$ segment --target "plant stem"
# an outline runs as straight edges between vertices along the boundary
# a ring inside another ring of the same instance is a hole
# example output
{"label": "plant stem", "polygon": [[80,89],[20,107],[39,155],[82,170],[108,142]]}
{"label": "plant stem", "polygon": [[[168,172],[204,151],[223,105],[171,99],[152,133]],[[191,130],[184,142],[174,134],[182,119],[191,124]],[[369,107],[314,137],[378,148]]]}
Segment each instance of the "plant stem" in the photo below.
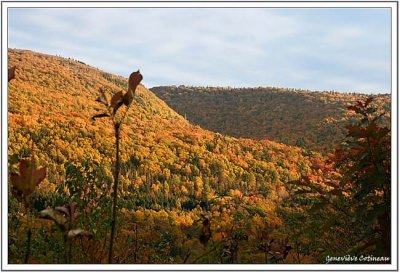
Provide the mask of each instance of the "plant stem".
{"label": "plant stem", "polygon": [[68,238],[68,231],[71,230],[72,230],[72,223],[73,213],[71,207],[72,209],[72,204],[71,201],[69,205],[70,211],[68,229],[65,233],[64,236],[66,244],[67,252],[66,256],[67,258],[67,263],[71,263],[72,251],[72,238]]}
{"label": "plant stem", "polygon": [[65,231],[63,235],[64,241],[64,263],[67,264],[68,264],[68,252],[67,239],[67,235]]}
{"label": "plant stem", "polygon": [[134,262],[137,263],[138,246],[138,226],[139,225],[135,224],[135,249],[134,258]]}
{"label": "plant stem", "polygon": [[264,251],[265,259],[265,264],[268,264],[268,255],[267,251]]}
{"label": "plant stem", "polygon": [[67,239],[68,241],[67,240],[68,248],[68,263],[71,263],[72,257],[72,239]]}
{"label": "plant stem", "polygon": [[24,261],[25,264],[27,264],[29,260],[31,245],[31,243],[32,231],[30,227],[27,232],[26,249]]}
{"label": "plant stem", "polygon": [[113,250],[113,244],[115,233],[116,218],[117,208],[118,186],[119,175],[120,169],[119,146],[120,134],[120,123],[115,123],[114,126],[115,131],[116,147],[116,154],[114,178],[113,195],[113,200],[112,217],[111,226],[110,243],[109,248],[108,263],[112,264]]}

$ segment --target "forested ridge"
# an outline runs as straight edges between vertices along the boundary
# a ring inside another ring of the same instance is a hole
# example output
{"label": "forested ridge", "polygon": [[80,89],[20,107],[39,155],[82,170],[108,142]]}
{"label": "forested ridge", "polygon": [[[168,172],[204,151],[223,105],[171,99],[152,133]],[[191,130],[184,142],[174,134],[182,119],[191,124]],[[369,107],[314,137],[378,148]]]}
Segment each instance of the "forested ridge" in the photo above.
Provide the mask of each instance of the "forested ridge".
{"label": "forested ridge", "polygon": [[[110,240],[114,242],[111,261],[118,263],[325,263],[327,256],[354,254],[388,256],[389,239],[381,236],[390,224],[387,177],[390,172],[390,152],[387,159],[387,137],[390,132],[385,130],[381,122],[368,120],[366,126],[353,123],[352,132],[361,140],[364,134],[379,133],[368,137],[379,150],[381,157],[374,160],[379,172],[375,173],[373,169],[363,170],[368,164],[369,157],[363,156],[363,146],[352,144],[350,152],[353,160],[364,160],[357,177],[373,176],[380,184],[365,189],[362,181],[355,181],[347,166],[349,158],[332,155],[330,159],[310,150],[266,140],[233,137],[205,130],[191,123],[175,112],[144,86],[146,77],[136,88],[132,104],[122,103],[113,109],[126,114],[126,122],[121,125],[119,146],[120,164],[115,238],[109,236],[112,220],[112,207],[115,157],[114,132],[107,115],[102,112],[102,94],[107,94],[114,105],[119,92],[129,94],[128,79],[105,72],[75,60],[23,50],[8,49],[9,68],[15,66],[15,78],[9,81],[8,89],[9,253],[9,263],[106,263]],[[372,101],[359,104],[358,116],[365,110],[373,116]],[[360,204],[367,204],[364,211],[353,203],[359,199]],[[363,223],[358,225],[349,225],[349,220]],[[26,180],[29,186],[21,185]],[[340,155],[346,155],[346,148]]]}
{"label": "forested ridge", "polygon": [[[150,89],[173,109],[190,121],[212,131],[237,137],[242,137],[258,139],[268,139],[290,145],[294,145],[320,152],[325,154],[333,151],[346,135],[345,125],[355,119],[353,114],[346,109],[356,101],[365,99],[370,95],[353,93],[342,93],[331,91],[322,92],[272,87],[243,88],[223,87],[206,87],[182,86],[158,86]],[[390,113],[390,106],[391,102],[389,93],[388,94],[374,95],[374,102]]]}

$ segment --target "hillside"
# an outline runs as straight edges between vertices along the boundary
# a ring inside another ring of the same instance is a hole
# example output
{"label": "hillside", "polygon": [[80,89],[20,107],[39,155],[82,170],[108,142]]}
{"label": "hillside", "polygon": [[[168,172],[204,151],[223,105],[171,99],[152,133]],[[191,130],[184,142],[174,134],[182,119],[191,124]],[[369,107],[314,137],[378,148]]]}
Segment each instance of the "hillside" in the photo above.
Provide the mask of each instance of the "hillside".
{"label": "hillside", "polygon": [[[182,116],[186,116],[188,120],[209,130],[237,137],[242,137],[258,139],[268,139],[290,145],[294,145],[325,153],[331,152],[336,145],[340,144],[346,134],[345,125],[351,121],[352,117],[347,110],[347,106],[351,105],[357,100],[364,100],[368,95],[356,94],[346,94],[334,92],[316,92],[267,87],[253,88],[192,87],[186,86],[161,86],[150,88],[154,93]],[[384,107],[390,114],[390,95],[380,95],[375,97],[375,102]]]}
{"label": "hillside", "polygon": [[[258,213],[274,215],[275,202],[280,199],[276,194],[287,181],[295,179],[309,170],[310,162],[303,150],[268,141],[257,141],[230,137],[204,130],[191,124],[177,114],[141,84],[133,107],[130,111],[127,123],[122,130],[121,158],[122,162],[121,208],[125,208],[129,211],[174,211],[174,222],[184,221],[183,228],[198,218],[201,211],[210,211],[211,216],[215,213],[220,217],[226,217],[227,225],[236,210],[228,209],[222,214],[217,212],[220,205],[240,201],[229,206],[239,205],[245,209],[256,205]],[[47,166],[47,178],[40,184],[35,203],[40,208],[59,205],[69,199],[78,200],[82,210],[86,206],[88,213],[98,207],[83,193],[89,191],[91,198],[98,199],[104,191],[109,192],[111,187],[114,146],[112,127],[107,120],[90,121],[92,116],[99,113],[100,106],[95,100],[101,87],[113,93],[127,88],[126,79],[99,70],[74,60],[21,50],[9,50],[9,66],[17,66],[15,79],[9,83],[9,102],[8,115],[9,143],[8,157],[11,170],[17,171],[17,161],[32,154],[31,139],[34,144],[39,165]],[[17,257],[13,257],[12,261],[18,261]],[[174,261],[179,261],[180,257],[175,257]]]}
{"label": "hillside", "polygon": [[[110,95],[126,91],[128,79],[102,71],[75,60],[23,50],[8,49],[9,68],[16,66],[15,77],[8,84],[8,147],[9,189],[8,200],[9,240],[8,263],[107,263],[110,241],[114,242],[112,262],[125,264],[204,263],[210,264],[231,263],[326,263],[326,256],[343,256],[352,251],[357,254],[368,255],[388,250],[388,244],[379,245],[382,239],[379,234],[387,234],[386,207],[387,183],[380,173],[372,175],[380,185],[355,188],[345,179],[362,178],[375,169],[368,165],[369,157],[351,143],[351,161],[346,160],[346,151],[338,153],[354,172],[359,165],[353,163],[360,156],[360,168],[368,168],[355,175],[346,172],[346,165],[336,169],[321,156],[308,150],[267,140],[237,138],[206,130],[190,123],[145,87],[147,73],[143,71],[144,80],[136,89],[137,94],[122,126],[119,149],[121,156],[116,221],[112,220],[115,142],[113,126],[107,118],[92,120],[93,115],[102,114],[102,105],[96,99],[101,88]],[[366,132],[371,134],[371,143],[378,148],[377,169],[384,172],[390,164],[390,144],[387,140],[388,130],[373,123],[369,129],[350,127],[358,142]],[[28,198],[19,194],[17,185],[28,177],[30,184],[39,185]],[[68,230],[60,219],[53,216],[54,223],[48,220],[50,207],[69,215]],[[370,234],[377,241],[358,247]],[[374,114],[367,102],[358,104],[367,111],[369,115]],[[116,236],[114,241],[109,233],[116,222]],[[76,231],[82,227],[81,234],[70,234],[72,223]],[[32,169],[26,164],[28,157],[35,164]],[[361,221],[362,225],[348,225],[349,221]],[[379,216],[379,224],[372,225],[363,221],[376,221]],[[122,105],[118,114],[125,113],[126,106]],[[364,203],[363,195],[368,195],[369,200]],[[376,151],[374,146],[369,146],[368,151]]]}
{"label": "hillside", "polygon": [[[53,162],[56,170],[66,162],[78,163],[88,160],[107,165],[111,164],[108,159],[113,153],[112,128],[106,120],[92,121],[91,117],[99,112],[100,106],[95,100],[101,87],[115,92],[126,89],[126,79],[103,72],[76,61],[27,51],[9,50],[10,66],[17,65],[16,80],[10,83],[9,92],[9,156],[16,154],[21,158],[29,149],[27,140],[31,137],[41,152],[40,160]],[[177,114],[141,84],[138,89],[135,106],[131,110],[127,123],[123,130],[122,156],[124,161],[136,159],[141,170],[152,170],[154,176],[161,175],[166,167],[174,174],[191,177],[206,176],[218,170],[210,170],[211,166],[217,165],[225,171],[228,176],[244,175],[249,171],[259,170],[263,176],[269,174],[267,170],[273,165],[283,181],[299,175],[299,161],[304,161],[303,171],[307,170],[307,157],[302,149],[287,146],[268,141],[255,141],[247,139],[238,139],[210,132],[193,125]],[[271,166],[265,166],[268,161]]]}

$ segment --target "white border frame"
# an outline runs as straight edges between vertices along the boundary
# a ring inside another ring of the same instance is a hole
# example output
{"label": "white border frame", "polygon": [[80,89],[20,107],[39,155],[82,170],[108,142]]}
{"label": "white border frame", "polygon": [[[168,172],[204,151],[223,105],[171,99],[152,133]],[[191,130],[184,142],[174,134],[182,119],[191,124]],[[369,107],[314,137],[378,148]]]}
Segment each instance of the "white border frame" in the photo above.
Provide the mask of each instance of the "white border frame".
{"label": "white border frame", "polygon": [[[397,145],[398,137],[398,29],[398,1],[378,2],[269,2],[170,2],[165,1],[155,2],[46,2],[10,2],[1,2],[1,43],[2,47],[1,70],[1,97],[1,125],[1,167],[2,217],[1,222],[2,226],[1,243],[2,248],[1,259],[1,270],[8,271],[109,271],[192,271],[263,271],[267,270],[282,271],[398,271],[398,265],[398,157],[398,149]],[[66,8],[71,7],[99,7],[103,8],[112,7],[159,7],[214,8],[235,7],[258,8],[286,8],[291,7],[314,8],[361,7],[391,8],[392,14],[392,77],[391,87],[392,103],[392,220],[392,258],[391,264],[300,264],[282,264],[276,265],[262,264],[248,264],[220,265],[214,264],[206,265],[200,264],[182,265],[150,264],[152,265],[136,264],[115,265],[103,264],[78,265],[74,264],[62,265],[45,264],[37,265],[33,264],[25,265],[8,264],[8,248],[7,243],[8,239],[8,220],[7,213],[8,209],[7,184],[7,141],[8,137],[7,108],[8,91],[7,86],[7,80],[8,19],[7,9],[13,7],[47,7]]]}

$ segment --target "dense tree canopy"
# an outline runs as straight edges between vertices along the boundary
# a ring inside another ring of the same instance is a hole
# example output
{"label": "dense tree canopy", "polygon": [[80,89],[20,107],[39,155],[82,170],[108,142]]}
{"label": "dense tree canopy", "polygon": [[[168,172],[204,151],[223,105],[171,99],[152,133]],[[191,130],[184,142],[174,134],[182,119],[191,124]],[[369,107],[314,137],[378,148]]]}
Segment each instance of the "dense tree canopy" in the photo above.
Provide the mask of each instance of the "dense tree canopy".
{"label": "dense tree canopy", "polygon": [[[362,100],[368,97],[367,95],[352,93],[347,94],[330,91],[321,92],[270,87],[246,88],[214,87],[168,86],[151,87],[152,92],[165,101],[169,106],[192,122],[210,130],[237,137],[243,137],[259,139],[268,139],[290,145],[294,145],[326,154],[333,151],[336,145],[340,144],[346,133],[345,125],[350,121],[354,120],[355,116],[352,112],[348,112],[345,108],[358,100]],[[374,96],[374,104],[378,105],[390,113],[390,94]]]}
{"label": "dense tree canopy", "polygon": [[[9,194],[9,263],[106,263],[109,238],[114,162],[114,133],[108,119],[91,119],[94,115],[103,113],[104,107],[96,99],[99,95],[110,98],[121,92],[118,115],[131,106],[121,132],[118,207],[121,213],[117,220],[113,261],[119,263],[323,263],[326,255],[341,255],[356,245],[355,253],[375,254],[390,255],[387,250],[391,238],[374,236],[375,240],[369,240],[371,234],[384,235],[390,225],[389,200],[390,193],[390,130],[379,121],[386,116],[372,110],[371,105],[382,105],[369,100],[352,107],[354,124],[342,130],[350,132],[347,145],[329,159],[310,150],[265,140],[237,138],[205,130],[188,122],[142,85],[138,85],[135,97],[127,96],[128,79],[110,74],[74,60],[21,50],[8,50],[9,66],[15,68],[15,78],[9,82],[8,132]],[[12,193],[19,189],[17,185],[29,166],[28,161],[36,164],[31,170],[46,170],[45,176],[41,175],[23,203]],[[348,225],[349,221],[363,222],[363,225]],[[29,231],[30,240],[25,240],[25,231]]]}

